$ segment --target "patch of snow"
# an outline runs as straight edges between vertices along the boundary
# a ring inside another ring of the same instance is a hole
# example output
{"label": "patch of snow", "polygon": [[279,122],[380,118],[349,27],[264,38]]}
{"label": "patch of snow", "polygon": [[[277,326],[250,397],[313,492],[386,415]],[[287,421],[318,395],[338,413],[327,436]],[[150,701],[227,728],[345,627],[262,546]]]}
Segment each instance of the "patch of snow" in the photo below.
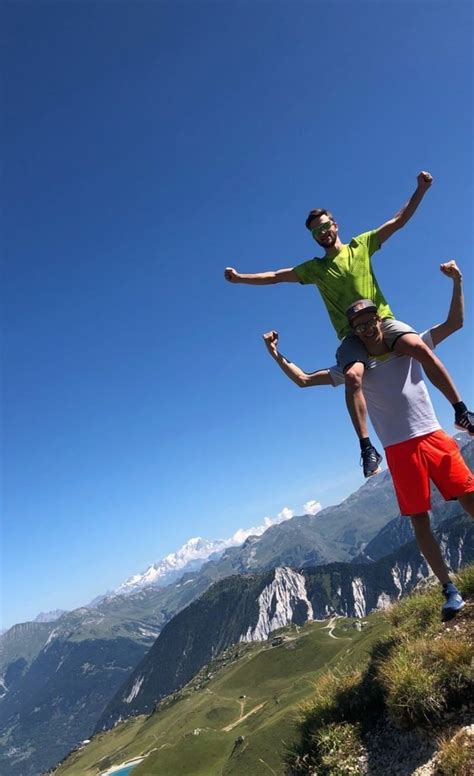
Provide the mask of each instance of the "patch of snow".
{"label": "patch of snow", "polygon": [[137,696],[140,691],[142,685],[145,677],[144,676],[138,677],[135,681],[133,686],[128,696],[124,700],[125,703],[131,703]]}
{"label": "patch of snow", "polygon": [[53,629],[50,634],[45,644],[45,649],[49,646],[53,639],[58,635],[59,631],[59,629]]}
{"label": "patch of snow", "polygon": [[194,537],[184,544],[177,552],[169,554],[164,558],[148,567],[143,573],[134,575],[127,580],[114,591],[114,595],[126,595],[137,592],[143,588],[156,585],[165,585],[174,579],[178,573],[185,571],[187,567],[198,568],[212,555],[224,551],[227,542],[221,541],[212,542],[200,537]]}
{"label": "patch of snow", "polygon": [[159,631],[154,631],[140,626],[139,631],[143,636],[148,637],[157,638],[159,634]]}
{"label": "patch of snow", "polygon": [[458,549],[458,558],[457,569],[461,568],[463,561],[463,556],[464,538],[460,537]]}
{"label": "patch of snow", "polygon": [[[228,548],[241,546],[251,536],[255,541],[269,528],[293,518],[294,511],[285,506],[275,518],[265,517],[262,525],[245,529],[239,528],[230,538],[223,540],[210,541],[196,536],[187,542],[175,553],[171,553],[161,560],[151,565],[142,573],[133,575],[112,592],[111,597],[134,594],[145,588],[153,586],[165,586],[177,580],[185,571],[198,571],[206,561],[222,556]],[[90,605],[91,606],[104,599],[98,596]]]}

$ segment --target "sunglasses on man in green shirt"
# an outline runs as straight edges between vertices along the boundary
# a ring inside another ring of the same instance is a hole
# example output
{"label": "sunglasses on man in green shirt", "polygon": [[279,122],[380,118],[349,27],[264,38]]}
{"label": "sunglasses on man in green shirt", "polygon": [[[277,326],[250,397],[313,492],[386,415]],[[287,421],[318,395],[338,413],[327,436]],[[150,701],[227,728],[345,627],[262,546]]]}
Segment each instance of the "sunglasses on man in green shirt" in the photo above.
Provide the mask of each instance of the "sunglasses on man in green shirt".
{"label": "sunglasses on man in green shirt", "polygon": [[315,240],[319,235],[323,234],[329,230],[333,224],[333,222],[332,221],[328,221],[323,223],[311,230],[311,234]]}

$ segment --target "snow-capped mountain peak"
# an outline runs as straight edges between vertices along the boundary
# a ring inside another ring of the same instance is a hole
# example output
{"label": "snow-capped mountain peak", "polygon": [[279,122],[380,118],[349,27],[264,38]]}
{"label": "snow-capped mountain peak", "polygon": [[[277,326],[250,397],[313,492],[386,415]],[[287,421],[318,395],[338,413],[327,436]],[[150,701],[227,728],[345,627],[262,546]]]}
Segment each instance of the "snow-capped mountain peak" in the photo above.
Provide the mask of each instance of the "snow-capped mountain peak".
{"label": "snow-capped mountain peak", "polygon": [[[186,572],[198,571],[207,560],[217,560],[226,549],[242,545],[250,536],[255,540],[263,534],[269,528],[291,519],[294,513],[292,509],[285,506],[275,518],[265,517],[263,524],[244,529],[240,528],[230,537],[224,540],[210,541],[201,537],[194,537],[190,539],[176,552],[168,554],[165,558],[150,565],[144,572],[132,576],[106,596],[129,595],[151,586],[165,586],[175,581]],[[309,501],[305,506],[309,514],[315,514],[322,507],[317,501]],[[104,597],[100,596],[92,601],[90,606],[96,605],[102,601]]]}
{"label": "snow-capped mountain peak", "polygon": [[215,554],[221,554],[226,546],[226,541],[211,541],[198,537],[192,537],[178,551],[169,554],[161,560],[156,562],[150,566],[142,573],[134,575],[129,578],[114,591],[114,595],[128,595],[148,586],[165,586],[174,581],[186,571],[198,570],[203,563]]}

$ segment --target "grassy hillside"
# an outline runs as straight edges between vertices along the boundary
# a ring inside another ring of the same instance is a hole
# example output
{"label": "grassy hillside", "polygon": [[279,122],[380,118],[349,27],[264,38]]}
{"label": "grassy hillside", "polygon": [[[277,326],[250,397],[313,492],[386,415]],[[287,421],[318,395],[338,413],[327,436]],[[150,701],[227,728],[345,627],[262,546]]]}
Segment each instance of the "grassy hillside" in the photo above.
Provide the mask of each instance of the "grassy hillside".
{"label": "grassy hillside", "polygon": [[473,646],[474,642],[474,569],[473,565],[459,574],[458,583],[469,602],[453,621],[440,623],[441,596],[437,585],[411,594],[387,612],[369,615],[359,631],[355,626],[359,621],[343,618],[284,629],[266,643],[239,644],[225,651],[179,692],[164,700],[150,717],[135,717],[94,738],[92,742],[70,756],[55,772],[55,776],[97,776],[111,767],[140,756],[145,757],[133,772],[133,776],[289,776],[362,776],[367,773],[446,776],[469,776],[474,770]]}
{"label": "grassy hillside", "polygon": [[391,629],[384,639],[375,645],[367,665],[355,671],[335,671],[330,668],[320,677],[312,699],[302,708],[300,725],[302,737],[288,759],[290,776],[362,776],[367,773],[412,774],[427,776],[470,776],[474,771],[474,564],[458,574],[458,585],[468,602],[455,618],[446,623],[440,623],[440,595],[438,586],[415,592],[390,609],[386,615]]}
{"label": "grassy hillside", "polygon": [[142,755],[148,756],[133,772],[133,776],[182,774],[196,776],[227,776],[247,774],[262,776],[272,773],[284,776],[286,749],[299,738],[296,724],[299,705],[312,696],[315,681],[329,667],[357,665],[366,659],[373,645],[388,629],[388,623],[379,613],[367,618],[368,624],[360,632],[352,626],[353,620],[342,618],[336,620],[328,628],[328,622],[309,623],[300,629],[288,628],[275,635],[283,637],[283,642],[275,645],[275,638],[265,643],[240,644],[229,649],[202,671],[182,690],[164,701],[150,717],[137,717],[119,725],[111,731],[97,735],[90,744],[70,756],[56,771],[56,776],[100,774],[109,767]]}

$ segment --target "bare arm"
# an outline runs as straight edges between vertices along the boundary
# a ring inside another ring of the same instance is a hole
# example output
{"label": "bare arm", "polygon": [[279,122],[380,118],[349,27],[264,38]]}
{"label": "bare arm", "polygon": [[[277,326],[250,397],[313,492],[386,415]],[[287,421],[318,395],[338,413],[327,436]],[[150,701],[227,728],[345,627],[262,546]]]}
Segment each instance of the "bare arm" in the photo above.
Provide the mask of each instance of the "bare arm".
{"label": "bare arm", "polygon": [[224,273],[226,280],[232,283],[240,283],[254,285],[261,285],[274,284],[282,282],[299,282],[299,278],[293,268],[288,268],[275,271],[264,272],[260,273],[248,274],[239,273],[233,267],[227,267]]}
{"label": "bare arm", "polygon": [[417,175],[417,188],[407,203],[398,211],[394,217],[376,229],[376,230],[381,245],[396,231],[403,227],[413,215],[418,207],[427,191],[432,184],[433,179],[430,173],[423,171]]}
{"label": "bare arm", "polygon": [[329,369],[324,369],[309,373],[304,372],[303,370],[280,354],[277,348],[278,340],[278,333],[275,331],[270,331],[263,335],[263,338],[268,351],[272,357],[277,363],[285,374],[300,387],[306,387],[322,385],[334,385]]}
{"label": "bare arm", "polygon": [[464,320],[464,301],[461,272],[455,261],[451,261],[440,265],[440,270],[448,277],[452,278],[453,282],[452,296],[448,315],[445,321],[431,329],[431,334],[433,342],[435,346],[456,331],[462,328]]}

